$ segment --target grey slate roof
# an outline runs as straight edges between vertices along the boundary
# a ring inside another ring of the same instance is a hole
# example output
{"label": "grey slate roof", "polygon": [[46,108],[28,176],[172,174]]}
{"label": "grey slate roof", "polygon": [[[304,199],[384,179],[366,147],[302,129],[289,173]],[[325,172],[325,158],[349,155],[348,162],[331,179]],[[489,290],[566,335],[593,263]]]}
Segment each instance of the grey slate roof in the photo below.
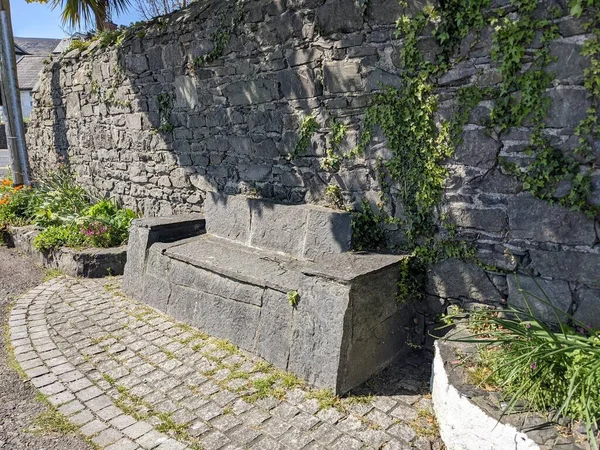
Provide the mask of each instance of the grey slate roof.
{"label": "grey slate roof", "polygon": [[45,56],[34,56],[26,55],[17,60],[17,75],[19,88],[23,90],[32,90],[37,81],[40,73],[44,67],[43,61],[48,58]]}
{"label": "grey slate roof", "polygon": [[62,39],[46,38],[28,38],[14,37],[17,66],[17,73],[19,88],[22,90],[32,90],[37,81],[38,77],[44,66],[43,61],[50,55],[57,52],[57,48],[61,43]]}
{"label": "grey slate roof", "polygon": [[55,52],[55,48],[58,46],[62,39],[50,38],[27,38],[15,37],[14,40],[16,46],[24,51],[30,55],[47,56]]}

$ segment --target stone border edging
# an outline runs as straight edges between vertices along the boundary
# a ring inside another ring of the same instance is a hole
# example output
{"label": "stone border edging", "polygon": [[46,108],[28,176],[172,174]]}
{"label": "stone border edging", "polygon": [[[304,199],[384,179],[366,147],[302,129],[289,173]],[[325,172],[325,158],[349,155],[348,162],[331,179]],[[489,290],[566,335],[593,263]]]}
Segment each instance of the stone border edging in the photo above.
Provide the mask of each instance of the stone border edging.
{"label": "stone border edging", "polygon": [[540,450],[539,446],[524,433],[520,432],[513,426],[501,423],[496,419],[488,415],[480,408],[471,402],[470,398],[463,394],[452,384],[446,369],[446,364],[441,354],[439,341],[436,341],[432,375],[432,399],[434,411],[438,422],[441,436],[448,450],[480,450],[485,448],[496,450]]}
{"label": "stone border edging", "polygon": [[107,248],[92,248],[79,250],[66,247],[46,252],[40,251],[33,246],[33,239],[40,233],[33,225],[23,227],[11,227],[6,232],[7,244],[30,257],[45,267],[54,268],[67,275],[74,276],[81,276],[91,278],[99,278],[111,275],[122,275],[127,257],[126,246]]}
{"label": "stone border edging", "polygon": [[[29,291],[18,299],[11,311],[8,323],[13,356],[32,384],[58,412],[66,416],[70,423],[78,427],[78,432],[95,445],[108,450],[139,450],[143,449],[172,450],[187,450],[187,446],[166,435],[155,430],[153,426],[147,422],[124,415],[109,396],[88,379],[85,374],[70,363],[51,337],[45,314],[46,305],[55,293],[61,289],[68,279],[60,277],[51,280]],[[116,418],[120,417],[124,420],[106,420],[102,413],[117,411]]]}

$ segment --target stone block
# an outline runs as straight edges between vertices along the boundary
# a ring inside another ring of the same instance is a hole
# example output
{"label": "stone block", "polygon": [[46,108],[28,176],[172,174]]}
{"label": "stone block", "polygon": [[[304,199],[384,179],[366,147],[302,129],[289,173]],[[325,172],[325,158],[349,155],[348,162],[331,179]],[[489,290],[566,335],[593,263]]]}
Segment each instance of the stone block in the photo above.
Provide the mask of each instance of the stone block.
{"label": "stone block", "polygon": [[557,59],[551,62],[546,69],[549,72],[554,74],[557,79],[572,78],[582,78],[584,70],[590,66],[590,60],[581,54],[582,44],[577,42],[572,42],[568,40],[560,40],[549,43],[550,54]]}
{"label": "stone block", "polygon": [[550,242],[571,245],[592,245],[596,240],[596,234],[593,219],[588,218],[585,214],[559,206],[551,205],[546,201],[537,199],[527,194],[509,198],[507,211],[510,226],[509,237],[515,239],[531,240],[541,242]]}
{"label": "stone block", "polygon": [[457,259],[447,259],[437,264],[430,269],[427,274],[427,281],[426,292],[431,295],[447,299],[462,300],[474,300],[480,302],[497,302],[502,299],[502,295],[490,280],[486,273],[482,269],[471,263],[467,263]]}
{"label": "stone block", "polygon": [[600,329],[600,289],[590,289],[582,287],[576,291],[576,303],[575,310],[573,314],[573,317],[582,324],[593,329]]}
{"label": "stone block", "polygon": [[356,1],[351,0],[329,0],[324,4],[316,9],[316,24],[322,34],[327,35],[335,33],[349,33],[360,30],[363,25],[363,14]]}
{"label": "stone block", "polygon": [[142,279],[139,275],[144,269],[149,248],[156,242],[169,242],[189,237],[203,233],[205,228],[204,217],[196,214],[170,217],[139,219],[134,220],[131,225],[127,249],[127,260],[123,272],[123,291],[135,298],[140,298],[144,289]]}
{"label": "stone block", "polygon": [[360,64],[356,63],[338,62],[324,63],[324,81],[325,89],[331,93],[338,93],[356,91],[362,90],[362,79],[360,73]]}
{"label": "stone block", "polygon": [[352,230],[352,219],[350,214],[325,208],[316,207],[311,207],[308,211],[305,236],[302,257],[309,259],[315,259],[321,256],[325,253],[343,253],[351,250]]}
{"label": "stone block", "polygon": [[569,318],[563,313],[571,314],[572,299],[572,295],[567,282],[560,280],[549,280],[518,275],[519,276],[510,275],[507,277],[509,294],[508,297],[508,305],[516,309],[527,312],[531,309],[533,316],[547,323],[551,323],[566,322]]}
{"label": "stone block", "polygon": [[[408,351],[406,343],[407,329],[414,325],[412,308],[398,303],[391,293],[396,289],[401,256],[366,254],[338,253],[349,240],[324,241],[322,253],[312,261],[297,258],[289,254],[252,247],[208,233],[191,239],[169,243],[154,243],[150,248],[144,266],[137,275],[143,280],[143,300],[152,306],[215,336],[227,339],[244,349],[256,353],[282,369],[292,371],[317,386],[329,388],[341,393],[355,387],[391,361]],[[301,252],[307,223],[313,223],[315,228],[326,226],[332,214],[334,226],[339,219],[342,229],[350,224],[343,213],[316,208],[316,215],[312,218],[313,209],[300,205],[272,205],[259,216],[255,202],[264,208],[261,201],[243,199],[240,207],[252,221],[259,229],[268,229],[267,221],[285,229],[290,224],[286,238],[297,243],[292,251]],[[287,293],[297,291],[300,299],[296,305],[289,304]]]}
{"label": "stone block", "polygon": [[315,78],[314,72],[311,68],[305,67],[299,67],[301,68],[284,70],[278,73],[278,79],[281,87],[281,91],[286,99],[300,99],[309,98],[321,95],[322,91],[321,85]]}
{"label": "stone block", "polygon": [[475,167],[485,170],[491,169],[496,164],[497,154],[500,148],[500,142],[492,138],[485,129],[471,129],[463,132],[461,143],[457,147],[454,155],[452,159],[458,163]]}
{"label": "stone block", "polygon": [[582,87],[558,87],[550,90],[548,94],[551,101],[546,120],[546,126],[553,128],[563,128],[574,129],[587,115],[587,111],[590,107],[591,103],[586,90]]}
{"label": "stone block", "polygon": [[294,310],[289,304],[286,293],[270,289],[265,289],[263,297],[264,307],[262,308],[256,336],[256,351],[258,355],[269,361],[279,368],[286,369],[288,364],[292,337],[292,327]]}
{"label": "stone block", "polygon": [[241,196],[233,196],[212,192],[208,192],[204,204],[204,211],[207,217],[210,217],[206,225],[207,232],[222,237],[244,243],[248,242],[250,233],[250,214],[249,199]]}
{"label": "stone block", "polygon": [[196,84],[194,78],[189,76],[177,76],[174,81],[175,95],[175,101],[174,106],[192,109],[195,108],[198,103],[198,96]]}
{"label": "stone block", "polygon": [[277,84],[274,80],[266,79],[253,79],[255,80],[241,81],[228,84],[223,88],[223,92],[230,104],[235,106],[240,105],[244,105],[259,104],[279,99]]}
{"label": "stone block", "polygon": [[303,252],[304,241],[307,219],[308,209],[290,205],[277,204],[250,199],[251,223],[249,245],[254,247],[267,249],[300,256]]}
{"label": "stone block", "polygon": [[600,288],[600,254],[566,250],[558,251],[548,251],[532,249],[528,251],[531,259],[530,268],[536,271],[540,276],[566,280],[569,281],[578,281],[594,288]]}
{"label": "stone block", "polygon": [[473,207],[465,204],[451,204],[449,210],[449,215],[457,226],[467,228],[472,228],[486,231],[487,232],[502,232],[506,230],[508,225],[508,219],[506,214],[502,209],[492,208],[485,209]]}

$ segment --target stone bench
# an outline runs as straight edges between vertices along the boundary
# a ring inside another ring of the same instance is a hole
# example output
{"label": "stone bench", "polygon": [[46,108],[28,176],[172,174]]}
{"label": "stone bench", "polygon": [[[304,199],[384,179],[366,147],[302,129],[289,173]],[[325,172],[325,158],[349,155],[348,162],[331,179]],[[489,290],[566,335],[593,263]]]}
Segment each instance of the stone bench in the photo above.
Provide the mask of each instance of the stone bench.
{"label": "stone bench", "polygon": [[[343,393],[355,387],[408,350],[407,339],[415,326],[412,305],[398,303],[395,299],[401,256],[349,252],[351,241],[351,223],[349,214],[310,205],[282,205],[245,197],[214,194],[205,199],[206,234],[168,242],[148,241],[147,236],[158,234],[156,218],[153,230],[145,220],[134,221],[130,235],[128,259],[124,280],[124,291],[157,309],[213,335],[226,339],[283,369],[293,372],[314,385]],[[298,301],[290,303],[296,292]]]}

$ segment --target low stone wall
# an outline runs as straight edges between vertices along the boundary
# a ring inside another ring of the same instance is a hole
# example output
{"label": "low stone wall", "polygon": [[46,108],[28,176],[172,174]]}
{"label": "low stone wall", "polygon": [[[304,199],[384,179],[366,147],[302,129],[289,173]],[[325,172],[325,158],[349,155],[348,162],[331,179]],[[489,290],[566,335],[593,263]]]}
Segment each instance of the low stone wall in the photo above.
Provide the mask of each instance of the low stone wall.
{"label": "low stone wall", "polygon": [[64,274],[72,276],[80,276],[92,278],[99,278],[114,275],[123,275],[127,255],[125,246],[104,249],[94,248],[80,250],[68,248],[42,252],[33,246],[33,239],[40,233],[33,225],[25,227],[11,227],[5,234],[5,240],[8,246],[15,248],[29,257],[38,264],[44,267],[60,270]]}

